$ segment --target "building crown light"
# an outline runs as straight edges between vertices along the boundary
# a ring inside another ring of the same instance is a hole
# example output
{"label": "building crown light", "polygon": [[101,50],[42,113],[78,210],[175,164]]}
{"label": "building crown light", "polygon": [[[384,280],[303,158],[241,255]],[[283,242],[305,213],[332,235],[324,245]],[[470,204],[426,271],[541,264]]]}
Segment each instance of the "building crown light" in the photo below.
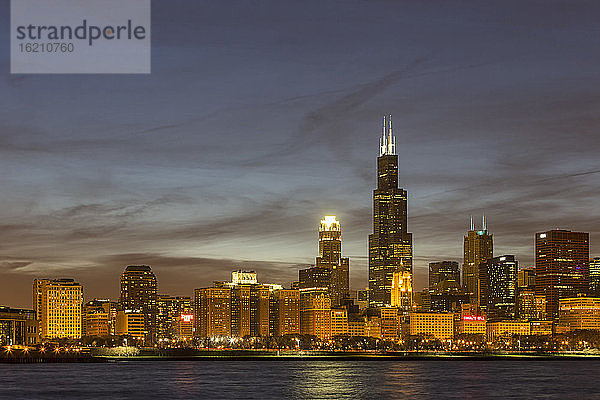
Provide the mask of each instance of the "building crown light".
{"label": "building crown light", "polygon": [[320,231],[337,231],[341,230],[339,221],[337,220],[336,216],[324,216],[324,220],[321,220]]}
{"label": "building crown light", "polygon": [[392,121],[392,115],[387,115],[383,117],[383,121],[382,136],[380,139],[380,156],[387,155],[396,155],[395,144],[395,137],[393,136]]}

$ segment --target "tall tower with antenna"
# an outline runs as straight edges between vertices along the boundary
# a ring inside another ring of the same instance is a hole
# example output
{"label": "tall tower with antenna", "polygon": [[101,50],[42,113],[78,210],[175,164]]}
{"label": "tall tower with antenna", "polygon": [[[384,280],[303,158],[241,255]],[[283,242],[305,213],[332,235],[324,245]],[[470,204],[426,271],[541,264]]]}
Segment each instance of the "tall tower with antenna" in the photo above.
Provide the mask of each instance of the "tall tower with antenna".
{"label": "tall tower with antenna", "polygon": [[484,274],[480,274],[480,266],[493,257],[493,235],[488,232],[486,218],[483,214],[482,221],[482,230],[477,230],[471,216],[470,219],[470,228],[464,237],[464,252],[463,275],[462,279],[463,283],[463,290],[471,296],[472,302],[481,305],[487,302],[481,297],[485,297],[487,292],[487,283]]}
{"label": "tall tower with antenna", "polygon": [[369,307],[381,307],[391,305],[392,282],[395,272],[406,276],[412,277],[413,256],[412,249],[412,234],[407,231],[407,194],[406,190],[399,188],[399,162],[396,152],[396,142],[393,132],[391,114],[383,117],[382,135],[379,142],[379,156],[377,160],[377,187],[373,193],[373,232],[369,237]]}

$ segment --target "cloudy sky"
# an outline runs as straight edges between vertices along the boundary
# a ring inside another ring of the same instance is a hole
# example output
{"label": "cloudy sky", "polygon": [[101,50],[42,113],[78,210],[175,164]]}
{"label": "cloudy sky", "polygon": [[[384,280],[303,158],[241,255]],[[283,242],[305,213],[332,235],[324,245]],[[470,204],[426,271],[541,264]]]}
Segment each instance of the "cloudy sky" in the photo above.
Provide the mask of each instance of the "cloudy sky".
{"label": "cloudy sky", "polygon": [[352,288],[366,287],[367,235],[371,232],[372,194],[382,114],[393,113],[402,185],[409,193],[409,230],[413,232],[417,288],[426,285],[426,265],[433,260],[462,260],[462,238],[472,214],[479,220],[484,211],[495,242],[495,254],[516,254],[522,266],[533,263],[533,233],[558,227],[591,232],[591,255],[600,255],[600,151],[600,4],[596,1],[239,1],[152,1],[152,73],[148,75],[10,75],[9,70],[9,0],[0,2],[0,304],[31,307],[31,279],[38,277],[71,277],[85,284],[86,298],[118,296],[119,275],[127,264],[150,264],[158,276],[160,293],[191,296],[193,289],[228,279],[231,269],[257,269],[261,281],[288,283],[296,279],[298,267],[314,262],[318,222],[324,214],[336,214],[342,222],[344,254],[350,257]]}

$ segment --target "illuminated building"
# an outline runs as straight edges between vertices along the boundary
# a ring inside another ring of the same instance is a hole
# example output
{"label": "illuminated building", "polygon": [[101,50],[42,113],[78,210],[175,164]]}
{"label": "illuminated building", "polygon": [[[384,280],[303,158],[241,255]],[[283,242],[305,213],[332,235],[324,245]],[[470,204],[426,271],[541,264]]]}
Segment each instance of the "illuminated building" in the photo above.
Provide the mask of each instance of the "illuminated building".
{"label": "illuminated building", "polygon": [[535,234],[535,256],[536,260],[535,285],[536,294],[546,296],[546,311],[549,318],[557,318],[559,308],[559,299],[576,297],[580,294],[586,294],[589,288],[589,233],[573,232],[565,230],[552,230]]}
{"label": "illuminated building", "polygon": [[490,342],[500,338],[508,338],[514,335],[530,335],[531,330],[531,326],[530,322],[525,321],[511,320],[504,320],[506,321],[487,322],[487,338]]}
{"label": "illuminated building", "polygon": [[535,267],[527,267],[519,270],[518,273],[517,280],[518,284],[518,288],[534,289],[535,285]]}
{"label": "illuminated building", "polygon": [[517,311],[516,313],[519,318],[527,320],[541,318],[540,314],[536,306],[536,296],[534,290],[528,290],[520,289],[517,296]]}
{"label": "illuminated building", "polygon": [[119,302],[121,309],[128,310],[140,310],[144,316],[144,324],[147,334],[145,340],[149,343],[155,343],[157,334],[157,281],[156,277],[149,266],[142,265],[140,266],[127,266],[124,272],[121,276],[121,294]]}
{"label": "illuminated building", "polygon": [[600,330],[600,298],[594,297],[585,297],[581,296],[579,297],[559,299],[559,324],[561,327],[565,327],[571,330],[583,329]]}
{"label": "illuminated building", "polygon": [[486,331],[487,321],[485,316],[479,315],[462,315],[457,322],[457,334],[477,334],[486,335]]}
{"label": "illuminated building", "polygon": [[464,253],[463,276],[462,286],[465,293],[470,294],[477,304],[481,304],[480,297],[481,297],[480,280],[480,266],[486,263],[489,259],[493,257],[493,235],[488,232],[485,217],[484,215],[482,230],[476,230],[472,217],[470,221],[470,229],[464,237]]}
{"label": "illuminated building", "polygon": [[435,292],[444,292],[450,290],[449,288],[455,288],[459,291],[461,290],[460,283],[460,271],[458,262],[452,261],[441,261],[439,262],[433,262],[429,263],[429,290]]}
{"label": "illuminated building", "polygon": [[[191,298],[187,296],[158,295],[157,300],[157,336],[158,340],[183,340],[190,339],[193,326],[193,308]],[[182,316],[189,316],[182,319]]]}
{"label": "illuminated building", "polygon": [[488,260],[485,265],[487,285],[485,294],[482,293],[482,302],[487,305],[487,311],[489,319],[509,319],[515,317],[517,286],[517,275],[518,263],[513,255],[505,255],[503,256],[495,257]]}
{"label": "illuminated building", "polygon": [[381,315],[380,319],[381,329],[381,338],[385,340],[397,340],[399,336],[399,311],[398,307],[383,307],[380,309]]}
{"label": "illuminated building", "polygon": [[341,257],[341,249],[342,245],[341,234],[341,227],[339,222],[335,216],[326,216],[321,220],[318,232],[318,247],[319,255],[316,259],[316,267],[327,268],[330,272],[330,278],[329,287],[333,307],[341,305],[343,300],[348,297],[349,287],[349,258],[345,258]]}
{"label": "illuminated building", "polygon": [[102,300],[94,299],[84,304],[82,314],[82,335],[92,337],[104,337],[114,335],[116,334],[116,316],[118,307],[116,302],[112,302],[108,300]]}
{"label": "illuminated building", "polygon": [[195,289],[194,308],[195,324],[196,322],[195,335],[202,338],[206,337],[225,336],[231,336],[231,288],[202,288],[200,289]]}
{"label": "illuminated building", "polygon": [[589,296],[600,297],[600,257],[596,257],[591,259],[589,263]]}
{"label": "illuminated building", "polygon": [[331,309],[331,321],[330,325],[331,329],[330,337],[334,337],[340,335],[349,335],[348,313],[346,309]]}
{"label": "illuminated building", "polygon": [[329,269],[324,267],[310,267],[312,268],[303,269],[299,270],[299,280],[298,285],[299,289],[318,288],[324,288],[329,289],[330,283],[330,278],[331,274]]}
{"label": "illuminated building", "polygon": [[143,341],[147,336],[147,331],[145,328],[146,315],[140,310],[132,310],[126,309],[117,311],[115,333],[119,336],[129,336],[133,339]]}
{"label": "illuminated building", "polygon": [[0,306],[0,345],[33,345],[39,342],[38,326],[35,311],[23,309],[16,309]]}
{"label": "illuminated building", "polygon": [[418,335],[420,334],[431,335],[437,339],[442,340],[452,339],[454,335],[454,313],[417,313],[410,313],[409,335]]}
{"label": "illuminated building", "polygon": [[381,338],[381,318],[379,317],[369,317],[364,324],[364,336],[376,338]]}
{"label": "illuminated building", "polygon": [[408,271],[397,271],[392,274],[391,307],[397,307],[401,310],[406,312],[410,311],[412,302],[412,274]]}
{"label": "illuminated building", "polygon": [[366,336],[365,331],[365,321],[363,317],[359,317],[357,318],[349,318],[348,325],[348,330],[349,336],[353,337],[354,336]]}
{"label": "illuminated building", "polygon": [[530,321],[530,335],[553,335],[553,321],[537,320],[533,320],[535,321]]}
{"label": "illuminated building", "polygon": [[258,283],[256,271],[240,271],[232,272],[232,282],[215,282],[215,287],[228,287],[231,291],[231,335],[236,337],[253,336],[268,336],[271,334],[270,311],[270,296],[272,291],[282,289],[281,285]]}
{"label": "illuminated building", "polygon": [[300,289],[300,329],[302,334],[318,336],[321,339],[329,339],[331,331],[331,300],[327,288],[318,289]]}
{"label": "illuminated building", "polygon": [[406,190],[399,188],[398,159],[395,147],[395,137],[393,136],[391,115],[383,119],[383,130],[380,142],[380,151],[377,160],[377,188],[373,193],[373,233],[369,235],[369,301],[370,307],[381,307],[391,305],[391,293],[393,276],[394,272],[407,272],[412,275],[412,234],[407,231],[407,194]]}
{"label": "illuminated building", "polygon": [[66,338],[79,339],[82,335],[82,315],[83,287],[72,279],[36,279],[33,284],[34,304],[34,311],[39,317],[39,331],[42,339]]}
{"label": "illuminated building", "polygon": [[271,333],[272,336],[281,336],[291,334],[300,334],[300,292],[296,289],[280,289],[272,292],[271,295],[271,303],[270,307],[272,317],[269,319],[272,324]]}

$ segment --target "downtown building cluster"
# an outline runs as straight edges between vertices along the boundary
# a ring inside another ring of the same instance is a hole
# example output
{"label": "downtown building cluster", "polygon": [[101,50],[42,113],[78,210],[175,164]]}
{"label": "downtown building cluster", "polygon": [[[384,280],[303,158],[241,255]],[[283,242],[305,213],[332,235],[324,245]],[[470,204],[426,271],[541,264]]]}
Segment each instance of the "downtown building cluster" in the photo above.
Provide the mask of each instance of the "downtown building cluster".
{"label": "downtown building cluster", "polygon": [[261,283],[256,272],[240,270],[232,272],[230,281],[219,281],[208,287],[197,288],[191,297],[159,294],[157,278],[149,266],[127,266],[120,279],[120,298],[116,301],[96,299],[85,302],[83,286],[71,279],[36,279],[33,284],[32,311],[0,306],[0,345],[33,345],[41,342],[64,339],[103,338],[103,343],[159,346],[188,345],[206,346],[216,342],[234,343],[241,338],[275,337],[306,335],[322,341],[331,341],[341,337],[368,337],[391,341],[402,341],[413,336],[448,341],[479,335],[490,341],[517,335],[548,335],[577,330],[600,330],[600,258],[589,259],[589,233],[557,230],[535,233],[535,266],[521,268],[513,254],[494,255],[493,239],[484,216],[481,229],[477,229],[472,219],[463,241],[463,266],[455,261],[432,261],[429,265],[429,286],[421,291],[413,290],[413,238],[408,229],[407,191],[399,187],[399,165],[390,116],[385,116],[377,161],[377,186],[373,193],[373,233],[368,236],[368,289],[351,291],[349,280],[350,260],[342,255],[342,231],[340,221],[334,216],[324,216],[318,227],[318,252],[314,266],[299,270],[298,280],[286,286],[274,283]]}

